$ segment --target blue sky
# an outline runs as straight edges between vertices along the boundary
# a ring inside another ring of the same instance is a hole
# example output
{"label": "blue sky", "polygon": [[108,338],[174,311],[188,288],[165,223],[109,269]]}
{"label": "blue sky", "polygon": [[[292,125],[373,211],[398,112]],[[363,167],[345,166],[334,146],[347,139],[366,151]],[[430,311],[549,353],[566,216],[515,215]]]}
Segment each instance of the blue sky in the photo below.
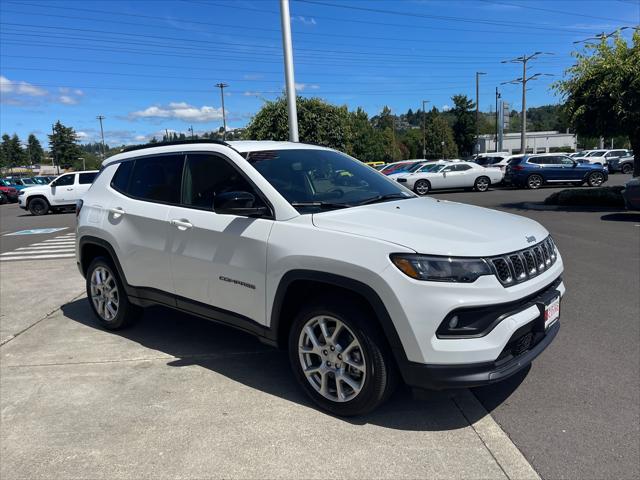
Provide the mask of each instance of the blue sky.
{"label": "blue sky", "polygon": [[[43,140],[56,119],[75,128],[83,142],[99,140],[98,115],[104,115],[105,138],[109,144],[140,142],[165,130],[184,132],[191,126],[197,132],[214,130],[221,125],[220,92],[214,85],[220,81],[229,84],[225,98],[229,127],[243,127],[266,100],[277,98],[284,88],[284,81],[278,0],[94,0],[1,0],[0,5],[0,86],[2,94],[0,130],[25,137],[33,132]],[[475,71],[481,71],[480,106],[484,111],[494,107],[496,85],[521,76],[520,64],[503,64],[499,61],[539,50],[554,53],[531,62],[529,72],[555,74],[531,83],[527,104],[533,106],[559,102],[548,87],[572,62],[573,42],[623,26],[640,24],[640,0],[376,0],[290,0],[297,88],[300,95],[320,96],[333,103],[363,108],[372,116],[387,104],[395,113],[420,108],[423,98],[440,109],[448,107],[452,94],[463,93],[475,98]],[[522,96],[518,85],[501,85],[502,97],[519,110]]]}

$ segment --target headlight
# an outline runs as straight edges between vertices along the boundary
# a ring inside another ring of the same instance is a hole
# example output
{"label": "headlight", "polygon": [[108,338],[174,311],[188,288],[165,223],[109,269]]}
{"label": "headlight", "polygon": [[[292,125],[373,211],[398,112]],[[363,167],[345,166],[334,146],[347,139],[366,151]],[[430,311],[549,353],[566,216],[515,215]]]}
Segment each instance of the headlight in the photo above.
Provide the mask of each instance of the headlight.
{"label": "headlight", "polygon": [[464,283],[472,283],[480,276],[493,274],[488,264],[482,259],[432,256],[413,254],[392,254],[390,258],[396,267],[409,277],[419,280],[432,281]]}
{"label": "headlight", "polygon": [[18,191],[18,196],[23,195],[24,195],[24,191],[23,190],[19,190],[21,191]]}

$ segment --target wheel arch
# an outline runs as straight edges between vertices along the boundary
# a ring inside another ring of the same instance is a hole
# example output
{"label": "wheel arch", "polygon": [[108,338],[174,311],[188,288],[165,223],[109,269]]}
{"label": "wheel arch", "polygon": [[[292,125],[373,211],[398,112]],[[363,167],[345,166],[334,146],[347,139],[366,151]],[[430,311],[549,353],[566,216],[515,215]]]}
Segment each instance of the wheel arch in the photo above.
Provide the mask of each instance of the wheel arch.
{"label": "wheel arch", "polygon": [[378,294],[368,285],[357,280],[339,275],[319,271],[299,269],[290,271],[283,275],[276,290],[270,318],[270,331],[274,342],[280,347],[286,347],[288,334],[296,312],[312,294],[320,294],[327,295],[339,293],[341,299],[349,297],[361,303],[370,310],[382,331],[392,351],[397,364],[401,366],[407,359],[400,338],[385,306]]}
{"label": "wheel arch", "polygon": [[32,200],[37,199],[42,199],[50,206],[52,205],[51,204],[48,198],[44,194],[40,193],[38,193],[31,195],[27,196],[26,201],[25,199],[25,204],[27,208]]}
{"label": "wheel arch", "polygon": [[78,262],[81,273],[85,276],[89,266],[94,259],[99,256],[104,256],[110,259],[113,263],[121,280],[126,288],[128,287],[124,273],[114,249],[108,242],[100,238],[92,236],[84,236],[80,238],[78,250],[79,254]]}

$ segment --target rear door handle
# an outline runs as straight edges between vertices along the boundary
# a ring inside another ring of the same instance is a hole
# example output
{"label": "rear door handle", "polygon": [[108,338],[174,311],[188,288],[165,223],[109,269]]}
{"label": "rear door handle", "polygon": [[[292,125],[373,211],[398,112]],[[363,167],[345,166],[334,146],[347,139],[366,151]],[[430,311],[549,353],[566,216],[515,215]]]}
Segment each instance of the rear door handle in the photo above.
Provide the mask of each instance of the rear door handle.
{"label": "rear door handle", "polygon": [[193,227],[193,226],[188,220],[184,219],[182,220],[174,219],[169,222],[173,225],[176,226],[179,230],[184,231]]}
{"label": "rear door handle", "polygon": [[125,212],[122,208],[118,207],[114,208],[109,208],[108,211],[113,214],[115,218],[117,218],[124,215],[125,213]]}

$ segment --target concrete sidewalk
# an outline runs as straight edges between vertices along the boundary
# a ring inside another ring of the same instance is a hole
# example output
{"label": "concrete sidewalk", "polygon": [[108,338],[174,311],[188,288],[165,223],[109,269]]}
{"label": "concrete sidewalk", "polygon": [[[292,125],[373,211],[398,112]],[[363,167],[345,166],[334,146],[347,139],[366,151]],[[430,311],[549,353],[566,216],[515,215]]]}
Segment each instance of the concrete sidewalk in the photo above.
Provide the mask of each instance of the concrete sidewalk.
{"label": "concrete sidewalk", "polygon": [[468,391],[413,395],[405,389],[398,392],[384,407],[367,416],[350,420],[333,417],[315,409],[294,383],[285,354],[264,346],[250,336],[195,318],[158,308],[150,309],[136,326],[117,334],[97,329],[85,297],[66,305],[0,347],[1,479],[69,478],[431,478],[539,478],[506,435]]}

